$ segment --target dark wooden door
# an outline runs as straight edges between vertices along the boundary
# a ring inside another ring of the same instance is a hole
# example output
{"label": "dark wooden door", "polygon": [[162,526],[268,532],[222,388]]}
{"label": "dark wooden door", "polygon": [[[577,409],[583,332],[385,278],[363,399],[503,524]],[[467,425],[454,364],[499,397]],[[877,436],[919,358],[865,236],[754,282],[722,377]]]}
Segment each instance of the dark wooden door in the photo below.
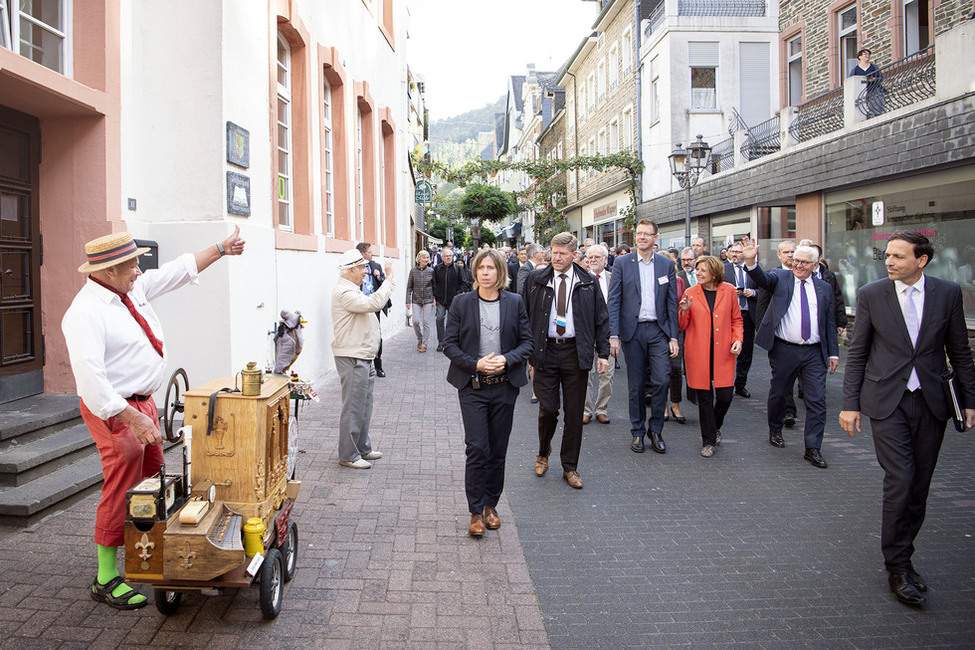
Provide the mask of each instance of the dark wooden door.
{"label": "dark wooden door", "polygon": [[[41,334],[40,276],[41,252],[38,194],[40,151],[40,126],[36,118],[0,106],[0,399],[21,396],[42,390],[43,344]],[[16,387],[18,376],[35,388]]]}

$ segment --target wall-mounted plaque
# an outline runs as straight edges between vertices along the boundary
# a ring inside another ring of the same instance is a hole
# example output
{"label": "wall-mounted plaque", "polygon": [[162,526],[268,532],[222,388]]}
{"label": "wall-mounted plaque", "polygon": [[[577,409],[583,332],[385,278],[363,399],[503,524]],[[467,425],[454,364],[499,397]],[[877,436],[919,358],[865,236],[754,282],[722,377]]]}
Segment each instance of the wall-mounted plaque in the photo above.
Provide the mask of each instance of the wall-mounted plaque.
{"label": "wall-mounted plaque", "polygon": [[245,129],[231,122],[229,120],[226,124],[226,150],[227,162],[245,168],[249,168],[249,132]]}
{"label": "wall-mounted plaque", "polygon": [[235,172],[227,171],[227,178],[226,194],[227,204],[227,210],[229,213],[243,216],[250,216],[251,212],[251,206],[250,181],[249,177]]}

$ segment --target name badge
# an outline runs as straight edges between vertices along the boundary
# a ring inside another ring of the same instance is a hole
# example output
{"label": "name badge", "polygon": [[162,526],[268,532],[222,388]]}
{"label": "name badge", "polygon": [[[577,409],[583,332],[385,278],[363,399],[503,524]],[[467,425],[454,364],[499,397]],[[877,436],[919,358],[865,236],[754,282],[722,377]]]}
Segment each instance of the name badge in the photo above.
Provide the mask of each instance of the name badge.
{"label": "name badge", "polygon": [[566,317],[562,316],[556,315],[554,322],[556,326],[566,327],[567,323]]}
{"label": "name badge", "polygon": [[669,277],[667,276],[662,276],[662,277],[657,278],[658,284],[663,285],[669,283]]}

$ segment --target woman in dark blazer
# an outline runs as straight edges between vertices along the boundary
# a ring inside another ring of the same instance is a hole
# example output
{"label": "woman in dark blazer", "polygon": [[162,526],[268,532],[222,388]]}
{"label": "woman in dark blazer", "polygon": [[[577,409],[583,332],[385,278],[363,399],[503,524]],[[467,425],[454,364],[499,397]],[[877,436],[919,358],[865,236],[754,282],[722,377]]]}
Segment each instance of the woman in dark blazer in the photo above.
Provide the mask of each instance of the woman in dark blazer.
{"label": "woman in dark blazer", "polygon": [[720,428],[732,401],[737,355],[741,352],[743,336],[743,323],[736,291],[731,284],[724,282],[724,266],[718,258],[711,256],[702,256],[695,261],[697,284],[686,291],[679,303],[679,325],[685,335],[684,348],[688,390],[694,390],[697,397],[703,445],[701,455],[710,458],[721,440]]}
{"label": "woman in dark blazer", "polygon": [[527,383],[525,364],[532,351],[532,339],[527,312],[521,297],[505,290],[508,284],[507,266],[503,255],[495,249],[481,250],[473,260],[474,291],[456,296],[451,305],[446,326],[444,353],[451,362],[446,380],[457,389],[465,431],[466,457],[465,487],[471,516],[469,535],[477,537],[483,536],[485,528],[494,529],[501,525],[495,508],[503,490],[506,453],[513,420],[514,406],[520,387]]}

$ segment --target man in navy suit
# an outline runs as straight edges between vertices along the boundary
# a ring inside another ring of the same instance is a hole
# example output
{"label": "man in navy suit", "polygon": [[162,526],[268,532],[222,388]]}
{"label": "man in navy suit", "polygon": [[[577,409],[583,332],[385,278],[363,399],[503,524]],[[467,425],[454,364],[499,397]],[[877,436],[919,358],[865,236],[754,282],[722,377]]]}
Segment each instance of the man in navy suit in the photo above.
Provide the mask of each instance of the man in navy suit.
{"label": "man in navy suit", "polygon": [[752,362],[756,324],[755,319],[758,286],[747,273],[741,243],[733,243],[727,250],[730,262],[724,262],[725,272],[725,281],[730,282],[738,291],[739,306],[743,319],[744,332],[743,336],[742,349],[736,360],[735,386],[735,394],[747,399],[752,397],[746,387],[749,370]]}
{"label": "man in navy suit", "polygon": [[[611,355],[617,358],[621,343],[626,361],[628,386],[629,413],[631,424],[631,451],[644,453],[644,437],[649,429],[652,449],[662,455],[666,450],[662,433],[671,366],[670,358],[678,355],[678,313],[675,265],[670,259],[652,252],[658,236],[657,224],[644,218],[637,224],[635,232],[637,251],[618,257],[614,265],[608,297]],[[648,422],[646,415],[646,388],[648,367],[650,371],[651,414]]]}
{"label": "man in navy suit", "polygon": [[[950,360],[961,402],[975,407],[975,369],[969,344],[960,286],[922,273],[935,254],[927,237],[915,232],[897,231],[889,238],[886,250],[887,279],[880,279],[863,286],[858,295],[853,335],[845,371],[843,409],[839,416],[841,427],[852,437],[860,428],[861,413],[870,418],[877,458],[884,472],[881,546],[892,592],[903,603],[918,607],[925,602],[926,585],[911,563],[915,540],[924,520],[929,487],[951,411],[941,383],[948,373],[945,357]],[[975,408],[964,408],[965,428],[975,427]]]}
{"label": "man in navy suit", "polygon": [[780,448],[785,446],[781,433],[785,417],[786,397],[797,377],[802,376],[806,412],[804,434],[805,460],[816,467],[826,468],[827,464],[820,453],[826,420],[826,372],[834,373],[838,366],[838,341],[831,286],[812,275],[818,260],[818,253],[812,247],[797,247],[793,256],[792,270],[776,269],[766,271],[756,264],[758,245],[746,236],[742,241],[742,250],[749,275],[759,287],[771,292],[769,306],[756,332],[755,343],[769,351],[771,379],[767,405],[770,444]]}

